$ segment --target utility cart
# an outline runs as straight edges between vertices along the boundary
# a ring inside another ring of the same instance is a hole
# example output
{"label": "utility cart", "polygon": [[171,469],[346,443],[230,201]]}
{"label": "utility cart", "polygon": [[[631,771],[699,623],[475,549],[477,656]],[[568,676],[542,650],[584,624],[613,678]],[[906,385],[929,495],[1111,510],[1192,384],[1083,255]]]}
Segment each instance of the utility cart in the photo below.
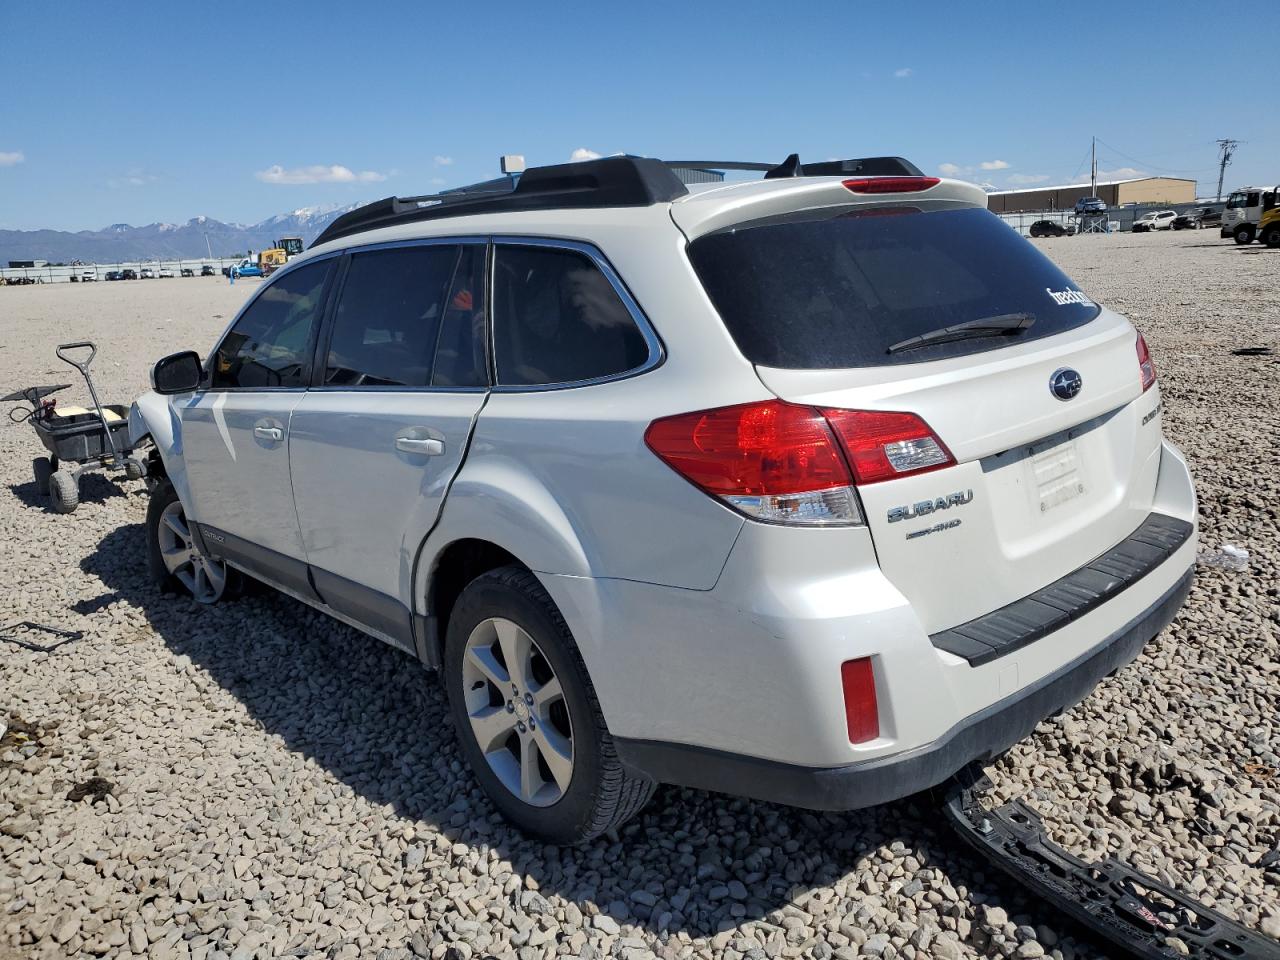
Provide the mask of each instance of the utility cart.
{"label": "utility cart", "polygon": [[[88,470],[123,471],[130,480],[140,478],[145,471],[141,462],[133,458],[128,442],[128,409],[125,405],[101,404],[89,368],[97,348],[89,340],[59,345],[56,349],[57,356],[78,370],[84,378],[93,402],[93,409],[58,405],[51,395],[70,386],[63,384],[29,387],[0,398],[5,401],[27,401],[31,410],[19,408],[9,414],[14,421],[29,420],[49,455],[32,461],[37,492],[49,497],[54,511],[68,514],[78,507],[81,475]],[[86,350],[89,354],[80,360],[69,352]]]}

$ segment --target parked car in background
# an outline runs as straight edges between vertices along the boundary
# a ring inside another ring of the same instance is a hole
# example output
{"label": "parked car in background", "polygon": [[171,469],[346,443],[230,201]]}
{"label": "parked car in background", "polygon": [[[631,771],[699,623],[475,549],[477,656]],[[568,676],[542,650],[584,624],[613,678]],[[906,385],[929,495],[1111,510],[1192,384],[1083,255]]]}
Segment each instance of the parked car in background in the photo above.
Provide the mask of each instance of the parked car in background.
{"label": "parked car in background", "polygon": [[1107,209],[1107,205],[1101,198],[1094,196],[1080,198],[1076,202],[1074,208],[1076,214],[1081,215],[1086,215],[1105,214]]}
{"label": "parked car in background", "polygon": [[1040,220],[1033,223],[1029,229],[1030,236],[1034,238],[1049,237],[1057,237],[1073,235],[1076,231],[1074,226],[1067,226],[1055,221],[1045,220]]}
{"label": "parked car in background", "polygon": [[1141,232],[1152,232],[1158,230],[1167,230],[1172,228],[1172,224],[1178,215],[1174,210],[1163,210],[1146,213],[1132,224],[1132,231],[1136,233]]}
{"label": "parked car in background", "polygon": [[98,278],[95,270],[84,270],[79,275],[80,282],[96,282]]}
{"label": "parked car in background", "polygon": [[139,279],[138,272],[131,268],[125,268],[120,273],[120,279],[125,280],[134,280]]}
{"label": "parked car in background", "polygon": [[1212,208],[1197,208],[1182,213],[1175,217],[1171,224],[1171,229],[1175,230],[1190,229],[1201,229],[1207,226],[1220,224],[1220,213],[1216,224],[1210,218],[1214,212]]}
{"label": "parked car in background", "polygon": [[105,275],[105,281],[117,281],[124,278],[121,271],[115,270],[110,270]]}
{"label": "parked car in background", "polygon": [[149,267],[141,268],[140,277],[142,279],[152,279],[156,278],[156,274],[155,270]]}
{"label": "parked car in background", "polygon": [[201,277],[215,276],[217,275],[214,269],[211,265],[206,264],[201,267],[200,274]]}
{"label": "parked car in background", "polygon": [[159,278],[174,278],[174,273],[171,268],[160,268],[158,275]]}
{"label": "parked car in background", "polygon": [[180,277],[194,277],[195,275],[193,268],[182,267],[180,271]]}
{"label": "parked car in background", "polygon": [[829,811],[867,807],[936,786],[973,760],[996,757],[1134,658],[1176,614],[1190,587],[1197,548],[1195,491],[1183,456],[1162,436],[1160,386],[1147,344],[1126,318],[1101,305],[990,211],[978,186],[927,176],[897,157],[836,163],[826,172],[688,189],[661,160],[617,157],[526,170],[507,194],[483,189],[436,207],[391,200],[347,213],[253,292],[204,362],[191,350],[160,360],[130,414],[130,446],[152,439],[146,547],[137,552],[159,586],[208,604],[233,597],[241,571],[405,651],[441,671],[461,753],[500,812],[530,834],[558,843],[582,842],[634,817],[660,781]]}

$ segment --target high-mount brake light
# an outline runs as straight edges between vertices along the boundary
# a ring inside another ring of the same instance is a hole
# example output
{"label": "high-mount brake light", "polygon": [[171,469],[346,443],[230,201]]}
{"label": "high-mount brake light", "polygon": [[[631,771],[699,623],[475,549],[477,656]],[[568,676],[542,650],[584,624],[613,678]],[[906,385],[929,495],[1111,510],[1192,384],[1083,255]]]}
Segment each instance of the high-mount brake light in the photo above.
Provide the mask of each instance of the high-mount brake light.
{"label": "high-mount brake light", "polygon": [[940,182],[939,178],[923,176],[919,177],[879,177],[843,180],[843,186],[852,192],[860,194],[876,194],[918,192],[931,188]]}
{"label": "high-mount brake light", "polygon": [[923,419],[913,413],[832,409],[821,411],[834,430],[851,468],[857,484],[868,484],[954,465],[955,461],[951,453]]}
{"label": "high-mount brake light", "polygon": [[813,408],[772,400],[682,414],[653,421],[645,432],[645,443],[660,458],[691,483],[752,518],[768,522],[801,525],[857,525],[863,521],[849,470],[829,425],[820,412]]}
{"label": "high-mount brake light", "polygon": [[1140,369],[1142,389],[1144,393],[1156,382],[1157,377],[1153,361],[1147,344],[1143,335],[1139,331],[1136,341],[1136,351]]}

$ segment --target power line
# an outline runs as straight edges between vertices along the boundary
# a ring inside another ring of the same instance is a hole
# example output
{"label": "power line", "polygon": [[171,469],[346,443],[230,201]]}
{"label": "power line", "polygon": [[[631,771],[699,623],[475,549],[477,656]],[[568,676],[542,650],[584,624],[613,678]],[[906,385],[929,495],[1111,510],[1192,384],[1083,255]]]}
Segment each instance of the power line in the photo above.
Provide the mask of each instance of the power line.
{"label": "power line", "polygon": [[1221,139],[1217,141],[1220,151],[1218,185],[1216,199],[1221,202],[1222,188],[1225,174],[1225,170],[1231,161],[1235,149],[1238,145],[1238,141],[1230,139]]}
{"label": "power line", "polygon": [[1111,145],[1099,139],[1098,142],[1123,158],[1146,167],[1169,173],[1201,173],[1212,168],[1200,168],[1196,169],[1178,168],[1169,168],[1147,162],[1127,154]]}

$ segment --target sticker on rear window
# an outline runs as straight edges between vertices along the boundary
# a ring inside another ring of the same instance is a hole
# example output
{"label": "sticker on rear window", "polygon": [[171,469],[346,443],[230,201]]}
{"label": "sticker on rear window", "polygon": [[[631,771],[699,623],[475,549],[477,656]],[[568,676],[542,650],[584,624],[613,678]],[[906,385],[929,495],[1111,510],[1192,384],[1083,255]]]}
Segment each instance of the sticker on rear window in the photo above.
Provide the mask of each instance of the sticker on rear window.
{"label": "sticker on rear window", "polygon": [[1053,299],[1056,304],[1060,306],[1072,304],[1077,304],[1087,306],[1096,306],[1093,301],[1080,291],[1076,290],[1068,289],[1061,291],[1055,291],[1049,288],[1045,288],[1046,292]]}

